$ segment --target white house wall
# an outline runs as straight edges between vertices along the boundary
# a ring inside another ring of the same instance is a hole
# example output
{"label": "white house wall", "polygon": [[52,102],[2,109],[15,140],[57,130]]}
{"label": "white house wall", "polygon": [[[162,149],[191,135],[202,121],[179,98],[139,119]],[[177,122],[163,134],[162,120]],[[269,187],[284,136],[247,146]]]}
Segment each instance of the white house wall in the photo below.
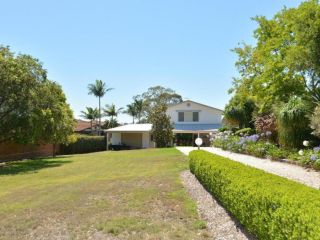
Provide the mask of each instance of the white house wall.
{"label": "white house wall", "polygon": [[[174,123],[185,124],[191,124],[189,123],[196,124],[221,124],[222,118],[222,112],[218,110],[208,107],[193,102],[184,102],[182,103],[168,108],[167,113],[170,117],[171,119]],[[199,121],[197,122],[179,122],[178,119],[178,112],[185,112],[183,111],[189,112],[194,111],[198,111],[199,113]],[[191,106],[186,105],[189,103],[190,105]]]}
{"label": "white house wall", "polygon": [[142,134],[142,148],[149,148],[150,146],[150,134],[149,132],[145,132],[143,133]]}
{"label": "white house wall", "polygon": [[114,132],[116,133],[112,133],[111,141],[112,145],[119,145],[117,144],[121,143],[121,133],[119,132]]}

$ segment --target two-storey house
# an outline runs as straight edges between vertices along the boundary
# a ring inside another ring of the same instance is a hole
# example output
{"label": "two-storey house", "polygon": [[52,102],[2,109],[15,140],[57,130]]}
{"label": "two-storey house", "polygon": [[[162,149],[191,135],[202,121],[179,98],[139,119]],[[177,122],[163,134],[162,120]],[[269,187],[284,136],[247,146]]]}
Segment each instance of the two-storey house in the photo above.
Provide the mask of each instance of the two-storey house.
{"label": "two-storey house", "polygon": [[[194,145],[195,138],[199,136],[204,140],[204,145],[208,145],[209,141],[210,135],[217,131],[221,126],[222,117],[223,111],[219,109],[188,100],[173,106],[170,106],[167,111],[168,116],[171,118],[173,126],[173,132],[175,136],[174,144],[189,146]],[[132,148],[144,148],[155,147],[155,143],[153,141],[151,132],[152,128],[152,124],[129,124],[107,130],[107,138],[110,139],[112,145],[119,145],[123,144],[131,147]]]}

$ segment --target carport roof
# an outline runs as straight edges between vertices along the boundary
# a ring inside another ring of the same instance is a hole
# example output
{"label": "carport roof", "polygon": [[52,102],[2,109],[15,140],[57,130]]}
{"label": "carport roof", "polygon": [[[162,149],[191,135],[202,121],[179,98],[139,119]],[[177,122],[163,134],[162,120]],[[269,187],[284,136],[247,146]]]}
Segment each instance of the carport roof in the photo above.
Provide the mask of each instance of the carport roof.
{"label": "carport roof", "polygon": [[[222,126],[219,124],[174,124],[174,129],[172,130],[176,133],[188,133],[207,132],[211,132],[218,131],[216,130]],[[106,132],[150,132],[152,129],[152,124],[128,124],[121,126],[117,127],[106,130]]]}
{"label": "carport roof", "polygon": [[125,125],[109,129],[106,130],[106,132],[150,132],[152,128],[152,124],[129,124]]}

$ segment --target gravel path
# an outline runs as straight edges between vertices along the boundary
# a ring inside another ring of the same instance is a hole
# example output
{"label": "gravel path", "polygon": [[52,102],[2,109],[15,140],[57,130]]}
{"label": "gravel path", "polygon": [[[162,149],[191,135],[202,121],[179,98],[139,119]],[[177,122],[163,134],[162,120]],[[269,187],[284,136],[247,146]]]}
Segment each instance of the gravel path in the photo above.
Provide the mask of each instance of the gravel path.
{"label": "gravel path", "polygon": [[227,211],[207,192],[196,178],[190,171],[185,171],[181,173],[181,176],[183,184],[191,196],[197,203],[198,211],[203,219],[207,222],[207,226],[208,230],[213,238],[211,239],[220,240],[231,240],[254,239],[248,235],[233,218],[231,218]]}
{"label": "gravel path", "polygon": [[[290,164],[281,162],[273,161],[268,159],[264,159],[242,154],[235,153],[212,147],[203,147],[200,149],[231,159],[256,168],[261,169],[267,172],[271,173],[293,180],[314,188],[319,189],[320,187],[320,172],[315,171],[311,169],[307,169],[300,166]],[[187,155],[188,155],[190,151],[197,149],[193,147],[177,147],[178,150]]]}

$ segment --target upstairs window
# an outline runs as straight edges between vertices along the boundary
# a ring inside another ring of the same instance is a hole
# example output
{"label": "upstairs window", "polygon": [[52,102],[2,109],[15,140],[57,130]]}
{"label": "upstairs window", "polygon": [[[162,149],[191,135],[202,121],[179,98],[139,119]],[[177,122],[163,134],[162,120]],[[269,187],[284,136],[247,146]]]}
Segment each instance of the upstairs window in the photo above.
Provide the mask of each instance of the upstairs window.
{"label": "upstairs window", "polygon": [[180,122],[184,122],[184,112],[178,112],[178,121]]}
{"label": "upstairs window", "polygon": [[199,112],[193,112],[193,122],[198,122],[199,120]]}
{"label": "upstairs window", "polygon": [[193,112],[190,111],[186,112],[178,112],[178,122],[199,122],[199,112]]}

